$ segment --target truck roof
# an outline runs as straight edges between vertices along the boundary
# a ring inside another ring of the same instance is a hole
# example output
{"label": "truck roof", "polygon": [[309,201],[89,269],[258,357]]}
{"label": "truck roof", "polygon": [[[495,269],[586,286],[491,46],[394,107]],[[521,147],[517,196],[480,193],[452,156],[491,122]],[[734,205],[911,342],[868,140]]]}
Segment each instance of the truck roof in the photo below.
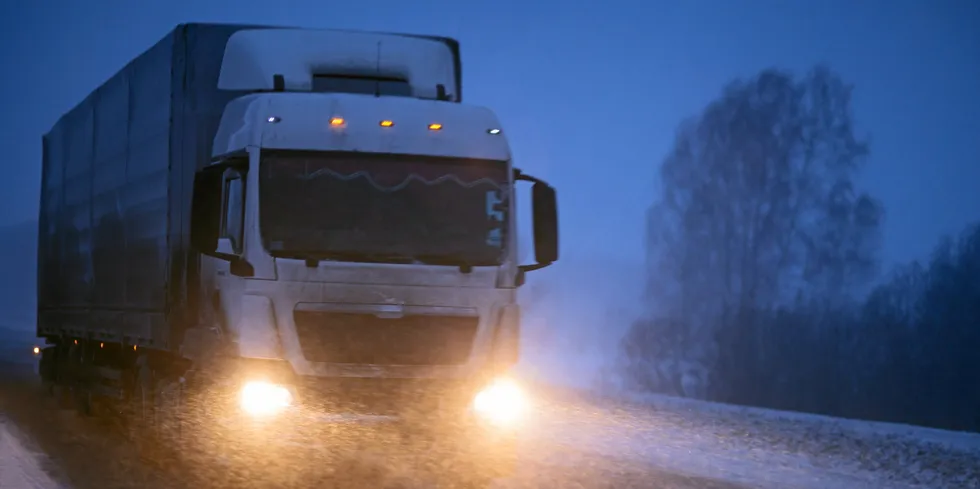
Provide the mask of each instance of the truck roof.
{"label": "truck roof", "polygon": [[238,152],[249,145],[272,149],[360,152],[406,154],[505,161],[510,159],[510,150],[497,116],[486,107],[404,97],[380,97],[343,93],[267,93],[245,96],[232,101],[228,106],[214,142],[213,155],[217,157]]}
{"label": "truck roof", "polygon": [[[401,96],[457,102],[455,76],[455,53],[441,41],[411,36],[351,31],[270,28],[240,30],[229,37],[221,65],[218,88],[224,90],[259,91],[296,91],[357,92],[379,94],[397,94]],[[398,86],[404,89],[393,91],[384,89]]]}
{"label": "truck roof", "polygon": [[[281,26],[254,24],[212,23],[183,23],[177,25],[154,45],[131,60],[127,64],[90,92],[88,96],[66,112],[56,121],[55,126],[77,109],[86,103],[115,79],[122,77],[124,72],[133,70],[133,65],[146,56],[154,49],[159,49],[161,45],[183,39],[186,46],[198,47],[202,44],[194,39],[195,33],[219,31],[228,33],[222,38],[224,43],[237,32],[245,30],[284,30],[307,31],[319,33],[346,33],[368,35],[397,36],[413,39],[436,41],[445,45],[449,50],[452,57],[454,86],[453,91],[455,102],[462,102],[462,67],[459,41],[451,37],[393,32],[340,29],[310,28],[295,26]],[[196,57],[193,52],[178,53],[182,57]],[[202,39],[208,39],[209,35],[196,35]],[[224,55],[224,45],[219,47]],[[217,86],[207,88],[217,90]]]}

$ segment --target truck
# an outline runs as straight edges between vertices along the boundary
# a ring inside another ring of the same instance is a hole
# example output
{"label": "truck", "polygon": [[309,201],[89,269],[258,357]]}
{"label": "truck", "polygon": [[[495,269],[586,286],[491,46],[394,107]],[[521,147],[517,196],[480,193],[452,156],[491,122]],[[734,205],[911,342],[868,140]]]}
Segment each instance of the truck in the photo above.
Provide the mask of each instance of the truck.
{"label": "truck", "polygon": [[[287,449],[286,439],[322,446],[341,420],[356,426],[379,426],[403,440],[425,440],[426,454],[447,453],[458,482],[479,488],[513,471],[517,436],[531,401],[512,371],[519,357],[521,323],[517,293],[527,274],[559,259],[556,189],[515,167],[504,129],[491,109],[463,103],[460,46],[455,39],[424,35],[266,26],[197,23],[180,25],[93,91],[44,134],[38,238],[37,336],[43,340],[38,369],[42,380],[87,413],[102,405],[123,418],[134,439],[155,446],[199,442],[213,432],[268,459]],[[534,261],[518,263],[517,183],[528,182]]]}

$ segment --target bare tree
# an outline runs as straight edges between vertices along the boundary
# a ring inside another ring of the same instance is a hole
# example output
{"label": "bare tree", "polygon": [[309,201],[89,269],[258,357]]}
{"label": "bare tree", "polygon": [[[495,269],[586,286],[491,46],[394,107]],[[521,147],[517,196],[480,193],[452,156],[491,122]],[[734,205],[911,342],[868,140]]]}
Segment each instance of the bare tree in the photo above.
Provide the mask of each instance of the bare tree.
{"label": "bare tree", "polygon": [[[682,322],[690,328],[683,342],[669,349],[681,355],[703,357],[704,346],[716,341],[714,370],[732,377],[727,381],[742,384],[732,352],[735,343],[758,350],[766,347],[760,337],[745,337],[739,326],[753,323],[755,314],[802,301],[820,300],[836,304],[847,300],[849,292],[873,276],[883,210],[877,200],[856,190],[853,181],[868,155],[868,143],[855,135],[851,111],[851,87],[826,67],[817,67],[801,78],[770,68],[747,80],[735,80],[697,117],[680,124],[673,148],[660,165],[661,198],[648,211],[648,301],[652,316],[674,318],[670,321],[639,321],[637,329]],[[656,332],[632,337],[662,338]],[[662,353],[663,346],[651,349]]]}

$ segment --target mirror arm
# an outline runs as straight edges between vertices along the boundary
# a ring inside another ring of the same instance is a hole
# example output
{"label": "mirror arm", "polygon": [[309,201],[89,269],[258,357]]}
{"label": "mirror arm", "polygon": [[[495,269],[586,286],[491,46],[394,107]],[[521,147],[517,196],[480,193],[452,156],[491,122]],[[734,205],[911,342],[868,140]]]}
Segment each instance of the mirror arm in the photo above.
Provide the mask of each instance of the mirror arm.
{"label": "mirror arm", "polygon": [[254,275],[254,267],[249,262],[239,255],[220,252],[214,251],[216,252],[202,253],[202,255],[209,256],[229,262],[232,268],[231,273],[234,275],[245,277],[250,277]]}
{"label": "mirror arm", "polygon": [[548,183],[538,178],[524,173],[519,169],[513,169],[514,175],[514,181],[526,181],[534,183],[539,183],[545,185]]}
{"label": "mirror arm", "polygon": [[239,258],[237,255],[215,251],[214,252],[206,253],[204,254],[206,255],[226,261],[231,262]]}
{"label": "mirror arm", "polygon": [[525,284],[526,278],[526,273],[544,268],[550,266],[553,262],[548,262],[546,263],[538,263],[526,265],[519,265],[517,268],[517,272],[515,278],[515,285],[519,287]]}
{"label": "mirror arm", "polygon": [[247,161],[243,162],[234,160],[221,160],[208,165],[197,171],[200,172],[212,172],[221,174],[222,173],[229,169],[234,169],[240,171],[247,171],[248,167]]}
{"label": "mirror arm", "polygon": [[552,265],[552,262],[548,262],[544,263],[538,263],[526,265],[518,265],[518,269],[523,272],[529,272],[541,269]]}
{"label": "mirror arm", "polygon": [[255,272],[253,266],[248,261],[241,257],[236,256],[230,263],[230,273],[240,277],[253,277]]}

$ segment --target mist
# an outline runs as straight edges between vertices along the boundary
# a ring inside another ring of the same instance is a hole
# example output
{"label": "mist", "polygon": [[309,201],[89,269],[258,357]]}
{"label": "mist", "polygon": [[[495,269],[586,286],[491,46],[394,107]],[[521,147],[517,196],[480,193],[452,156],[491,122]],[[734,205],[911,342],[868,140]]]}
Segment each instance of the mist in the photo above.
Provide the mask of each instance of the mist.
{"label": "mist", "polygon": [[0,227],[0,256],[7,257],[8,263],[4,268],[3,279],[0,283],[0,309],[4,312],[0,322],[0,327],[22,331],[34,332],[34,320],[36,312],[36,259],[37,225],[35,221],[26,221],[21,223]]}
{"label": "mist", "polygon": [[522,358],[518,371],[532,378],[555,384],[582,389],[598,389],[617,384],[616,362],[620,355],[622,337],[640,314],[644,280],[642,262],[638,263],[621,258],[594,256],[595,257],[563,259],[562,263],[533,276],[519,295],[523,310]]}

